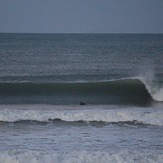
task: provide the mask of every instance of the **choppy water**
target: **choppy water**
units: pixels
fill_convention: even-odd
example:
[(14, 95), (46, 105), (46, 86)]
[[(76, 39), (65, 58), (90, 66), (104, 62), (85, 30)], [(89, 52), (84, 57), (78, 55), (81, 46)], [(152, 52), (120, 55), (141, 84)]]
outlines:
[[(0, 34), (0, 162), (108, 162), (163, 162), (163, 65), (163, 35), (123, 35), (95, 34)], [(80, 106), (81, 100), (87, 105)]]

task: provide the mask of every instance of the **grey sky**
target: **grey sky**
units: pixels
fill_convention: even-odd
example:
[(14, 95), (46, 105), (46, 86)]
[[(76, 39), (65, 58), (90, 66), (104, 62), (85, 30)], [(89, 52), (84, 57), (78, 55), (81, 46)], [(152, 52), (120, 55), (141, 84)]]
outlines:
[(91, 32), (96, 33), (96, 32), (107, 33), (163, 33), (163, 0), (0, 0), (0, 32), (21, 32), (54, 33), (87, 33)]

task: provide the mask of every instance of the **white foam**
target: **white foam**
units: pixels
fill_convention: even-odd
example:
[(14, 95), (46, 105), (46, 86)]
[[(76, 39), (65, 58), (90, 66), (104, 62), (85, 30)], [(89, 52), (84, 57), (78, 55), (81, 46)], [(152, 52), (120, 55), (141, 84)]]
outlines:
[(163, 160), (163, 154), (159, 154), (153, 151), (133, 151), (131, 152), (127, 151), (111, 152), (113, 153), (102, 152), (96, 151), (98, 152), (91, 152), (83, 151), (79, 152), (63, 153), (56, 152), (50, 153), (41, 152), (37, 151), (32, 151), (20, 152), (16, 150), (14, 151), (7, 151), (0, 153), (0, 163), (49, 163), (53, 163), (51, 162), (60, 163), (148, 163), (146, 162), (155, 163), (161, 163)]
[[(109, 105), (105, 105), (107, 106), (86, 106), (82, 107), (76, 106), (52, 106), (50, 107), (54, 109), (49, 109), (43, 108), (39, 109), (35, 107), (31, 107), (30, 109), (12, 108), (13, 109), (6, 108), (7, 106), (3, 109), (0, 110), (0, 121), (7, 122), (12, 122), (24, 120), (31, 120), (33, 121), (48, 122), (50, 118), (50, 120), (60, 119), (64, 121), (72, 122), (77, 121), (83, 121), (90, 122), (88, 121), (107, 122), (123, 122), (130, 121), (128, 122), (136, 121), (140, 123), (147, 124), (163, 126), (163, 109), (145, 108), (138, 107), (124, 108), (113, 108), (111, 109)], [(67, 107), (72, 109), (64, 109), (67, 108)], [(60, 108), (65, 108), (63, 109)]]

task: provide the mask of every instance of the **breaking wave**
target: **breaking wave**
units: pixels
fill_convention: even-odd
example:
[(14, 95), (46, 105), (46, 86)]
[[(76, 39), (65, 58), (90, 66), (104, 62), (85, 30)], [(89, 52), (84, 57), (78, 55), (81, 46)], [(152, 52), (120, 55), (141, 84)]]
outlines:
[(63, 83), (0, 83), (0, 104), (7, 103), (5, 104), (12, 103), (35, 103), (58, 104), (78, 104), (82, 100), (90, 104), (131, 104), (142, 105), (146, 104), (146, 105), (150, 104), (152, 100), (155, 101), (163, 101), (163, 83), (160, 81), (158, 82), (150, 80), (147, 80), (141, 77), (133, 78), (114, 80), (109, 81), (93, 82), (85, 82)]

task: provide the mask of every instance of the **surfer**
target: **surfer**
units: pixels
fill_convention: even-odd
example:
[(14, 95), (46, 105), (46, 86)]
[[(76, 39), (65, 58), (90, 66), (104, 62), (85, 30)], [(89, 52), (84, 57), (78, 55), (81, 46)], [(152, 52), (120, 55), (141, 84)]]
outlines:
[(85, 105), (85, 103), (81, 101), (80, 104), (81, 105)]

